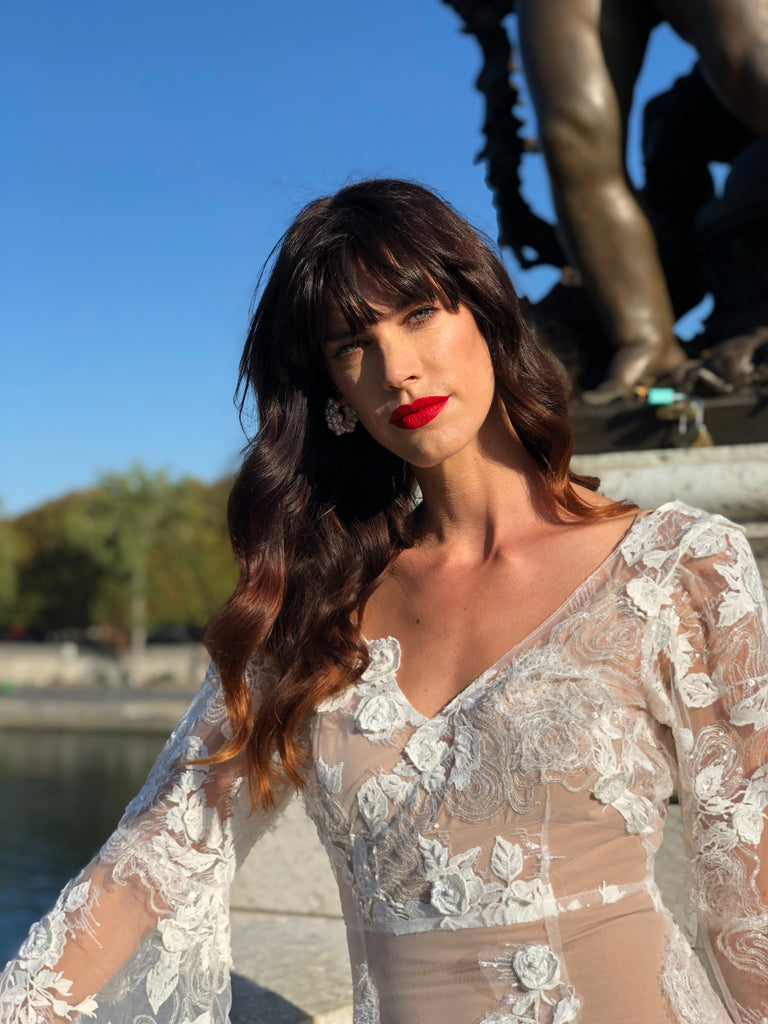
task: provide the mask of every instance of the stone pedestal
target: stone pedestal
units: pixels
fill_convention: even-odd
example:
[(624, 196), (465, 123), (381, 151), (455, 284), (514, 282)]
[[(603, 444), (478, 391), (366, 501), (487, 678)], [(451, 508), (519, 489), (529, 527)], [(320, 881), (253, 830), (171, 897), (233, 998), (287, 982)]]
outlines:
[[(575, 452), (580, 455), (614, 452), (622, 456), (633, 451), (672, 448), (676, 425), (658, 418), (656, 410), (639, 401), (615, 402), (607, 406), (595, 407), (579, 404), (572, 406), (570, 417), (576, 439)], [(768, 443), (768, 392), (763, 389), (750, 389), (733, 394), (702, 399), (704, 408), (704, 421), (716, 447)]]
[(576, 472), (597, 476), (601, 479), (601, 492), (615, 499), (627, 498), (646, 508), (654, 508), (670, 500), (679, 499), (699, 508), (719, 513), (740, 523), (768, 522), (768, 443), (755, 444), (717, 445), (713, 447), (612, 452), (576, 455), (571, 463)]

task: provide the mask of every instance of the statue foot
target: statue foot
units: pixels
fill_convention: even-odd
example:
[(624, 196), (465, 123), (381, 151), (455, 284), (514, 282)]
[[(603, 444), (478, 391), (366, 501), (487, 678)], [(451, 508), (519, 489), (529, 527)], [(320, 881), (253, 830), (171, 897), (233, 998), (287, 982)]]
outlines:
[(593, 389), (582, 392), (581, 399), (584, 404), (597, 407), (607, 405), (619, 400), (632, 397), (633, 393), (632, 388), (628, 387), (621, 381), (608, 377)]
[(619, 400), (632, 397), (635, 386), (642, 384), (653, 384), (660, 378), (671, 373), (682, 364), (686, 362), (686, 354), (675, 342), (659, 351), (645, 343), (624, 346), (615, 355), (610, 365), (608, 377), (595, 388), (582, 393), (581, 399), (585, 404), (593, 406), (603, 406)]

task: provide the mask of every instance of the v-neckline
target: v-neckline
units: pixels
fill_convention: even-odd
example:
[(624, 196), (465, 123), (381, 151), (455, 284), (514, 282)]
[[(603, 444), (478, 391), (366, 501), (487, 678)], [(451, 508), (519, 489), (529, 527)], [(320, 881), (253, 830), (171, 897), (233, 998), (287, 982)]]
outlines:
[[(630, 525), (607, 554), (585, 579), (580, 582), (544, 619), (477, 676), (471, 680), (431, 716), (419, 711), (411, 702), (402, 689), (397, 678), (397, 670), (393, 671), (389, 678), (400, 699), (407, 705), (408, 709), (425, 723), (433, 722), (449, 713), (455, 704), (468, 698), (474, 690), (491, 676), (497, 675), (522, 647), (532, 641), (550, 626), (554, 619), (573, 603), (577, 608), (583, 599), (584, 592), (592, 586), (595, 580), (619, 555), (623, 546), (639, 525), (646, 520), (657, 515), (665, 509), (678, 502), (668, 502), (656, 509), (652, 509), (636, 516)], [(369, 646), (373, 643), (391, 642), (396, 645), (398, 656), (398, 666), (402, 661), (402, 649), (398, 639), (392, 635), (374, 640), (365, 640)]]

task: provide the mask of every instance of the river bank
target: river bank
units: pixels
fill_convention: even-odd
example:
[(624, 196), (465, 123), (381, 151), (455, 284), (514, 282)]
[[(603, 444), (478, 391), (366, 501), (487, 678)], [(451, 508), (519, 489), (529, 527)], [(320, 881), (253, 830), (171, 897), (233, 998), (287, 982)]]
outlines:
[[(54, 690), (83, 687), (119, 692), (124, 686), (130, 670), (135, 667), (128, 650), (111, 651), (67, 640), (63, 642), (33, 642), (13, 640), (0, 642), (0, 691), (9, 692), (21, 688)], [(209, 661), (209, 656), (203, 643), (151, 643), (142, 654), (137, 689), (194, 690), (202, 683)]]
[(72, 687), (67, 689), (45, 688), (20, 688), (0, 694), (0, 730), (29, 730), (37, 732), (112, 732), (168, 735), (191, 701), (194, 690), (184, 688), (169, 690), (107, 690), (95, 688)]

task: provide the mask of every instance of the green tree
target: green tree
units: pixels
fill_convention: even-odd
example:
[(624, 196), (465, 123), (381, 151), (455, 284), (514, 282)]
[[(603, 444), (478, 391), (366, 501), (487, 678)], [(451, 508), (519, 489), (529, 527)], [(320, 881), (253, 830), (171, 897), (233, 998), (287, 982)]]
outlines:
[(13, 524), (16, 545), (17, 571), (16, 601), (8, 619), (18, 620), (28, 627), (47, 632), (51, 630), (87, 627), (92, 621), (92, 605), (104, 579), (103, 566), (93, 553), (91, 544), (83, 541), (81, 534), (86, 536), (89, 530), (71, 527), (87, 516), (88, 493), (74, 493), (33, 510), (17, 518)]
[(0, 622), (9, 621), (12, 617), (17, 597), (18, 583), (19, 544), (14, 525), (10, 519), (2, 516), (0, 507)]
[[(237, 577), (226, 528), (226, 497), (232, 481), (226, 479), (210, 487), (190, 478), (171, 481), (166, 474), (135, 466), (126, 472), (105, 474), (96, 487), (48, 503), (8, 523), (8, 560), (14, 565), (17, 579), (15, 602), (10, 581), (7, 588), (12, 609), (3, 620), (17, 619), (42, 631), (102, 625), (114, 626), (131, 634), (131, 679), (139, 679), (148, 630), (169, 624), (202, 627), (231, 592)], [(3, 536), (0, 532), (0, 574), (2, 578)]]
[(148, 592), (150, 557), (154, 550), (180, 538), (189, 543), (193, 542), (194, 527), (200, 515), (195, 504), (184, 500), (184, 488), (172, 484), (163, 470), (151, 472), (136, 464), (127, 473), (109, 473), (102, 476), (95, 497), (94, 520), (100, 527), (101, 536), (92, 538), (98, 541), (93, 553), (101, 560), (108, 574), (124, 588), (128, 611), (127, 618), (130, 638), (129, 682), (137, 686), (141, 678), (148, 633)]
[(151, 628), (172, 623), (183, 623), (201, 628), (231, 593), (237, 579), (236, 568), (230, 550), (226, 518), (226, 501), (231, 482), (227, 480), (207, 487), (192, 479), (184, 479), (177, 483), (175, 499), (180, 512), (178, 528), (169, 531), (151, 551), (148, 570), (148, 617)]

